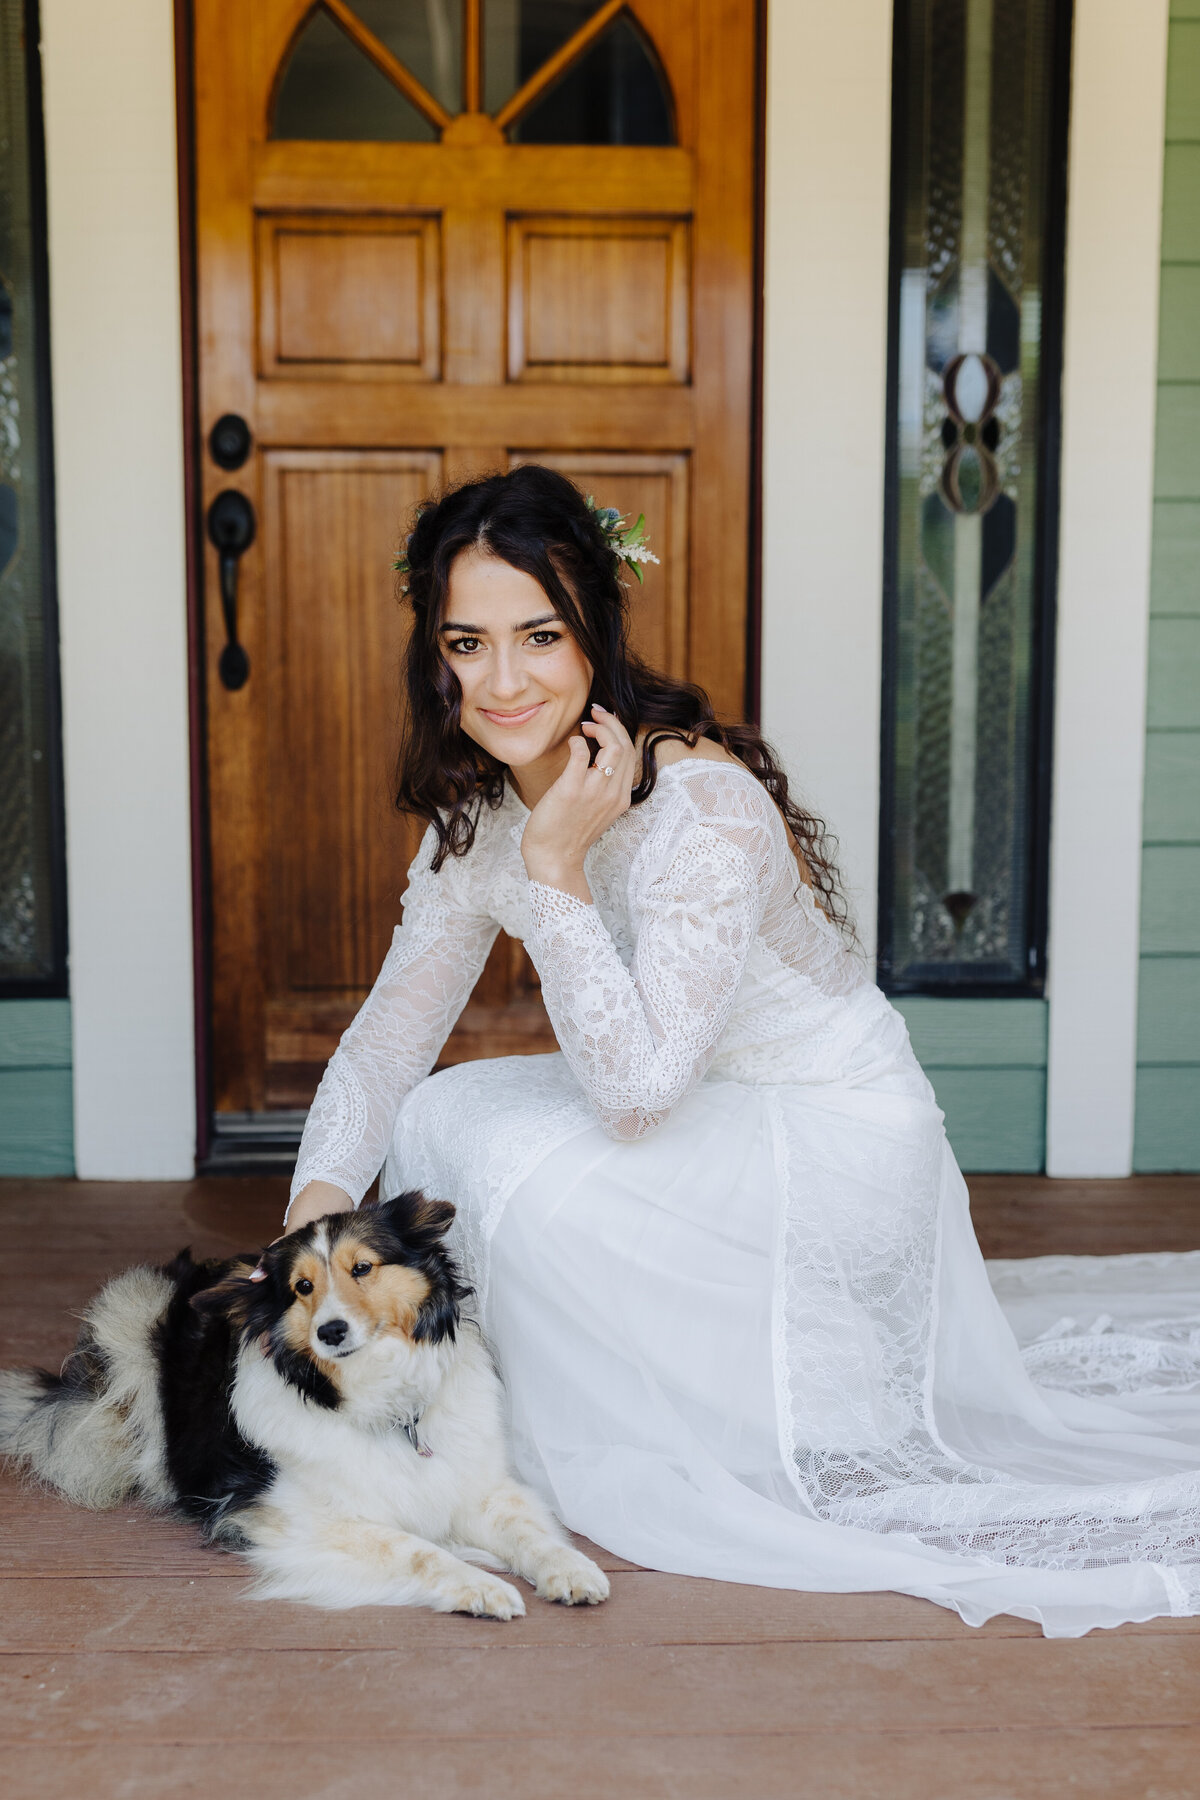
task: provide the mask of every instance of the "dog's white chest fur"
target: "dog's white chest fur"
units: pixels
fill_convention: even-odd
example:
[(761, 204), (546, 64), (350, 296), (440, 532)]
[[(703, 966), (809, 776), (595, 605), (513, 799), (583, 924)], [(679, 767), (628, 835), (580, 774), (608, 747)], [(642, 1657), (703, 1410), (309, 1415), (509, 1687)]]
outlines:
[[(272, 1498), (282, 1500), (281, 1486), (303, 1491), (308, 1504), (411, 1531), (441, 1541), (454, 1535), (454, 1522), (464, 1499), (490, 1487), (503, 1474), (505, 1463), (498, 1384), (489, 1359), (473, 1333), (467, 1332), (456, 1342), (414, 1347), (392, 1338), (366, 1346), (339, 1369), (344, 1403), (333, 1411), (308, 1400), (280, 1377), (273, 1363), (252, 1344), (242, 1351), (233, 1396), (233, 1412), (242, 1435), (266, 1451), (280, 1470)], [(429, 1453), (421, 1456), (403, 1426), (415, 1420), (418, 1440)]]
[[(242, 1351), (232, 1395), (238, 1430), (270, 1455), (278, 1470), (260, 1505), (242, 1519), (250, 1555), (260, 1572), (259, 1593), (332, 1607), (363, 1603), (420, 1604), (510, 1618), (525, 1610), (519, 1592), (499, 1576), (462, 1559), (472, 1553), (527, 1576), (545, 1598), (595, 1604), (609, 1593), (605, 1576), (568, 1542), (536, 1496), (513, 1481), (508, 1472), (499, 1380), (477, 1333), (469, 1327), (437, 1346), (380, 1343), (355, 1353), (352, 1380), (339, 1368), (343, 1404), (334, 1411), (303, 1399), (253, 1343)], [(430, 1452), (421, 1456), (402, 1426), (419, 1412), (419, 1436)]]

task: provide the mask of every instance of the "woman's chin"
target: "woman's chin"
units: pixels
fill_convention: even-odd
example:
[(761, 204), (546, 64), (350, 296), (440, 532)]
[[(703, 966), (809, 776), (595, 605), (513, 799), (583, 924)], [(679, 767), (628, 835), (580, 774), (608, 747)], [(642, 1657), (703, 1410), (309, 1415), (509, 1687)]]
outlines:
[(512, 729), (485, 727), (467, 732), (488, 754), (515, 770), (526, 768), (541, 761), (556, 748), (555, 736), (544, 729)]
[(523, 746), (509, 744), (495, 747), (491, 753), (505, 763), (515, 772), (527, 769), (541, 762), (553, 747), (549, 745)]

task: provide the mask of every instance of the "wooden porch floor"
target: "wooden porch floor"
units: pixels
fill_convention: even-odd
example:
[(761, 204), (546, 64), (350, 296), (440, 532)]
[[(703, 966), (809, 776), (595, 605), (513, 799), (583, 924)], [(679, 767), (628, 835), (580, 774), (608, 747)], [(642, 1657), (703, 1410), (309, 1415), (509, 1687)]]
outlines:
[[(803, 1595), (672, 1578), (601, 1557), (615, 1579), (607, 1606), (574, 1612), (531, 1601), (529, 1616), (506, 1625), (385, 1608), (334, 1614), (241, 1599), (246, 1577), (233, 1557), (199, 1548), (190, 1529), (133, 1509), (89, 1515), (7, 1477), (0, 1477), (0, 1780), (11, 1800), (142, 1800), (218, 1794), (236, 1800), (372, 1800), (420, 1792), (498, 1800), (797, 1800), (1044, 1800), (1073, 1793), (1112, 1800), (1192, 1800), (1200, 1790), (1200, 1621), (1164, 1622), (1050, 1643), (1020, 1621), (1003, 1618), (976, 1632), (932, 1604), (890, 1595)], [(163, 1260), (187, 1241), (202, 1255), (266, 1241), (281, 1214), (281, 1182), (225, 1179), (173, 1185), (0, 1181), (0, 1366), (35, 1361), (55, 1367), (74, 1339), (71, 1315), (109, 1274), (136, 1260)], [(1057, 1183), (994, 1176), (971, 1182), (978, 1230), (989, 1255), (1200, 1248), (1200, 1178), (1157, 1177), (1118, 1183)]]

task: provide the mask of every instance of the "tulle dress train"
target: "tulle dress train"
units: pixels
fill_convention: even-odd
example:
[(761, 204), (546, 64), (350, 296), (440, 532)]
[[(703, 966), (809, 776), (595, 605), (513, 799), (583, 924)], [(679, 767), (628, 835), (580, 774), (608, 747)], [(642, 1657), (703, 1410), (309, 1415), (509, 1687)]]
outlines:
[[(902, 1023), (800, 885), (779, 816), (755, 777), (736, 765), (689, 759), (666, 767), (653, 796), (618, 822), (588, 854), (593, 907), (526, 880), (518, 848), (526, 813), (513, 794), (483, 820), (472, 852), (433, 875), (429, 840), (412, 870), (404, 921), (375, 989), (330, 1065), (306, 1129), (295, 1187), (319, 1175), (360, 1197), (383, 1162), (382, 1193), (416, 1184), (458, 1205), (454, 1236), (507, 1384), (517, 1465), (573, 1528), (642, 1565), (706, 1578), (829, 1591), (889, 1589), (930, 1597), (976, 1624), (1003, 1610), (1036, 1620), (1053, 1636), (1200, 1607), (1200, 1255), (983, 1263), (940, 1114)], [(530, 947), (562, 1054), (471, 1063), (426, 1075), (501, 925)]]

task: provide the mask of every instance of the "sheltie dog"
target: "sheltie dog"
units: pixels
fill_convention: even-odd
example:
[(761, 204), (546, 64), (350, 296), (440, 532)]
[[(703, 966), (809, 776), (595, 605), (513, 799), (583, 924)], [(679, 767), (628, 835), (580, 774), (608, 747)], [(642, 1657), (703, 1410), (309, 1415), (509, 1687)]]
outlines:
[(541, 1597), (570, 1604), (602, 1602), (610, 1590), (604, 1573), (576, 1549), (538, 1498), (511, 1476), (504, 1434), (500, 1382), (478, 1329), (460, 1310), (467, 1293), (443, 1241), (455, 1208), (411, 1192), (382, 1205), (325, 1217), (275, 1242), (261, 1258), (266, 1279), (251, 1281), (252, 1259), (195, 1263), (186, 1249), (164, 1268), (136, 1267), (111, 1280), (87, 1308), (78, 1344), (59, 1375), (30, 1371), (0, 1373), (0, 1449), (73, 1501), (97, 1509), (134, 1498), (196, 1519), (207, 1539), (242, 1551), (258, 1572), (257, 1594), (335, 1608), (365, 1603), (412, 1604), (508, 1620), (526, 1610), (517, 1588), (470, 1558), (499, 1565), (529, 1581)]

